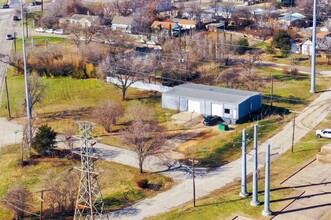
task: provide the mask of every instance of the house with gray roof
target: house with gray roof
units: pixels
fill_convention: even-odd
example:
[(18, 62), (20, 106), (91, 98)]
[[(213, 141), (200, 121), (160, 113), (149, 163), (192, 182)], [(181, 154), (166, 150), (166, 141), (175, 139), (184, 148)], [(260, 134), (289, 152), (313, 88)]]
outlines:
[(259, 110), (262, 106), (262, 96), (260, 92), (249, 91), (219, 87), (195, 84), (182, 84), (171, 89), (162, 94), (162, 107), (165, 108), (181, 111), (185, 111), (199, 113), (205, 115), (216, 115), (221, 117), (226, 122), (232, 124), (240, 123), (249, 114)]
[(132, 24), (133, 26), (134, 19), (133, 17), (115, 16), (114, 17), (112, 21), (112, 30), (120, 30), (126, 32), (131, 32)]
[(100, 17), (98, 16), (89, 15), (79, 14), (73, 14), (71, 17), (67, 18), (61, 18), (59, 22), (61, 23), (59, 24), (79, 25), (83, 27), (99, 26), (102, 22)]

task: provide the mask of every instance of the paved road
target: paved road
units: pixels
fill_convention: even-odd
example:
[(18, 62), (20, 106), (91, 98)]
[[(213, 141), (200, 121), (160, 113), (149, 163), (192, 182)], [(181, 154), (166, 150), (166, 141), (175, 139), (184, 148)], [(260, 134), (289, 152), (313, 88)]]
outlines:
[[(330, 174), (331, 164), (329, 163), (322, 163), (315, 161), (304, 169), (291, 178), (282, 185), (284, 187), (290, 187), (294, 189), (296, 194), (291, 197), (287, 198), (289, 205), (280, 213), (273, 219), (278, 220), (318, 220), (325, 220), (330, 219), (331, 215), (331, 209), (330, 211), (331, 203), (330, 199), (331, 187), (331, 172)], [(313, 173), (315, 178), (311, 178)]]

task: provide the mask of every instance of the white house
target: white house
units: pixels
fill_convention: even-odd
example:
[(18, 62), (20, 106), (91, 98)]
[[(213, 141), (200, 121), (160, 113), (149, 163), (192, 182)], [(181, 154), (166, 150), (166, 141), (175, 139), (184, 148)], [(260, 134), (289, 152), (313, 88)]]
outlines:
[(112, 30), (119, 30), (127, 32), (131, 32), (132, 24), (133, 26), (134, 19), (133, 17), (115, 16), (114, 17), (112, 21)]
[(301, 52), (302, 54), (307, 55), (312, 55), (313, 46), (312, 45), (312, 41), (309, 39), (307, 39), (302, 45)]
[(63, 24), (68, 24), (79, 25), (83, 27), (89, 27), (94, 26), (101, 25), (101, 18), (98, 16), (87, 15), (79, 14), (73, 14), (71, 17), (67, 18), (61, 18), (59, 22)]

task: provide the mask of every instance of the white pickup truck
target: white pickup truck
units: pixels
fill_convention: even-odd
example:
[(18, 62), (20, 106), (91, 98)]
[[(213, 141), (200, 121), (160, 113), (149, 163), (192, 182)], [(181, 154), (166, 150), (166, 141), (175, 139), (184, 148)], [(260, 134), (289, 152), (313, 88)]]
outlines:
[(321, 137), (326, 138), (331, 138), (331, 129), (324, 129), (322, 130), (316, 130), (316, 136), (319, 138), (323, 138)]

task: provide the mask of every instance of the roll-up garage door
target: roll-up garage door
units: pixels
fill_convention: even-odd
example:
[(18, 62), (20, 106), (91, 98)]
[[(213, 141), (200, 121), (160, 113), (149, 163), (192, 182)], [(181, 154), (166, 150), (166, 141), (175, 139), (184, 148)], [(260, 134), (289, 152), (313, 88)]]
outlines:
[(223, 117), (223, 105), (217, 104), (212, 104), (212, 115), (216, 115), (222, 117)]
[(200, 110), (200, 103), (201, 102), (197, 101), (188, 100), (188, 111), (190, 112), (201, 113)]

